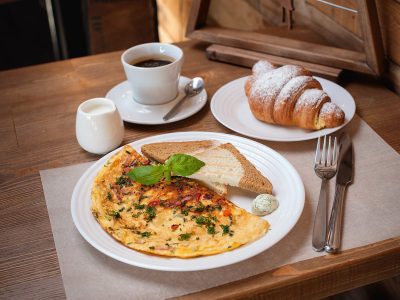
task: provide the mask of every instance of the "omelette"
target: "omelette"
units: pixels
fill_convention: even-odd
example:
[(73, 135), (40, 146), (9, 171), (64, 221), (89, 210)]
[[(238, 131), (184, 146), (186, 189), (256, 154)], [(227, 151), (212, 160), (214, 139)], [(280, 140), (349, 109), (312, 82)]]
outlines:
[(224, 197), (217, 194), (194, 180), (182, 177), (172, 177), (170, 181), (162, 180), (154, 185), (144, 185), (129, 178), (127, 174), (131, 169), (152, 164), (148, 159), (138, 153), (131, 146), (124, 146), (121, 150), (107, 161), (95, 178), (92, 190), (92, 213), (104, 230), (123, 245), (138, 251), (163, 256), (185, 258), (216, 254), (232, 250), (242, 245), (252, 242), (265, 234), (269, 227), (268, 222), (256, 216), (237, 206)]

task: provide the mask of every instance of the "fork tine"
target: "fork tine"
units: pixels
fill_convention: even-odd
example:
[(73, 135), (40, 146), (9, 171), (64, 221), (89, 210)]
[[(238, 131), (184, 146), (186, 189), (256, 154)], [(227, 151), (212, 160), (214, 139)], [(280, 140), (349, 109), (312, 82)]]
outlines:
[(322, 164), (325, 166), (326, 166), (326, 150), (327, 152), (326, 145), (326, 136), (324, 136), (323, 146), (322, 150), (321, 163)]
[(327, 155), (326, 166), (331, 166), (333, 160), (332, 158), (331, 141), (331, 135), (330, 137), (329, 135), (328, 140)]
[(318, 137), (317, 145), (316, 148), (315, 157), (314, 164), (316, 165), (320, 163), (321, 154), (320, 147), (320, 137)]
[(336, 166), (338, 158), (338, 154), (337, 139), (335, 135), (334, 141), (333, 156), (333, 164), (335, 164)]

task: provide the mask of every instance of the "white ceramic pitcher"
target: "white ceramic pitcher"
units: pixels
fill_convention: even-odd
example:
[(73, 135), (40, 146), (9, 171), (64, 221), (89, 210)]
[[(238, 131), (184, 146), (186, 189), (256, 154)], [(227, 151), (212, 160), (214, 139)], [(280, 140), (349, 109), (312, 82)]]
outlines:
[(76, 135), (78, 142), (82, 148), (89, 152), (97, 154), (104, 154), (118, 147), (122, 142), (124, 134), (124, 125), (119, 113), (114, 103), (110, 100), (106, 98), (93, 98), (81, 103), (77, 110), (76, 121)]

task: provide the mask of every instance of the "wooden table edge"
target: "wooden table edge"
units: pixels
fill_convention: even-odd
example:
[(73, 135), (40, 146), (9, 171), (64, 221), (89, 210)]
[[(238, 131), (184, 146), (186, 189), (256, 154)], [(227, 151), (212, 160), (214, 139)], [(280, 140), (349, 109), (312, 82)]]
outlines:
[(243, 279), (193, 293), (173, 298), (182, 300), (187, 299), (258, 299), (262, 298), (275, 299), (318, 299), (388, 278), (400, 274), (400, 237), (395, 237), (357, 248), (347, 250), (335, 255), (327, 255), (309, 259), (290, 264), (256, 275)]

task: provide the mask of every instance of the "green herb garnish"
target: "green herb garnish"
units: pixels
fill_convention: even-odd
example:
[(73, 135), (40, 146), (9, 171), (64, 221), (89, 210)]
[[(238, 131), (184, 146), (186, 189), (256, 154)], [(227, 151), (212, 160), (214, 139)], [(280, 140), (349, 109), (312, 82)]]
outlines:
[(151, 236), (151, 232), (145, 231), (147, 232), (142, 232), (139, 234), (143, 237), (150, 237)]
[(131, 185), (130, 179), (129, 178), (124, 176), (121, 176), (116, 179), (116, 184), (117, 184), (122, 187), (124, 186), (128, 186)]
[(205, 208), (204, 204), (201, 202), (199, 202), (199, 206), (195, 208), (195, 212), (203, 212)]
[(111, 192), (108, 192), (107, 194), (107, 198), (110, 202), (112, 200), (112, 196)]
[(134, 214), (132, 214), (132, 217), (135, 218), (137, 218), (143, 213), (139, 211), (138, 213)]
[(230, 230), (230, 227), (227, 225), (220, 225), (221, 229), (223, 230), (222, 234), (225, 235), (225, 234), (229, 234)]
[(207, 227), (207, 233), (210, 234), (214, 234), (216, 233), (215, 229), (215, 225), (213, 224), (209, 225)]
[(146, 196), (142, 194), (141, 196), (140, 194), (139, 201), (139, 202), (144, 199), (148, 198), (148, 196)]
[(176, 175), (183, 176), (187, 176), (191, 175), (196, 172), (202, 167), (206, 164), (205, 163), (198, 159), (190, 155), (184, 154), (174, 154), (166, 161), (165, 165), (168, 169), (170, 172), (170, 170)]
[(142, 204), (135, 203), (134, 205), (135, 209), (137, 209), (141, 210), (145, 208), (145, 206), (146, 205)]
[(210, 224), (210, 222), (209, 218), (203, 216), (199, 216), (195, 218), (195, 222), (200, 225)]
[(110, 215), (117, 219), (121, 217), (120, 214), (120, 212), (118, 211), (113, 211)]
[(146, 209), (147, 218), (145, 219), (148, 221), (150, 221), (154, 219), (156, 215), (156, 211), (155, 207), (148, 206)]
[(191, 175), (196, 172), (205, 165), (205, 163), (192, 156), (185, 154), (174, 154), (163, 164), (147, 166), (143, 166), (132, 169), (127, 174), (128, 177), (136, 181), (145, 185), (150, 185), (154, 184), (158, 182), (164, 177), (168, 182), (170, 179), (172, 174), (180, 176), (187, 176)]
[(178, 240), (182, 241), (187, 240), (189, 240), (192, 234), (193, 233), (187, 233), (183, 234), (180, 234)]

